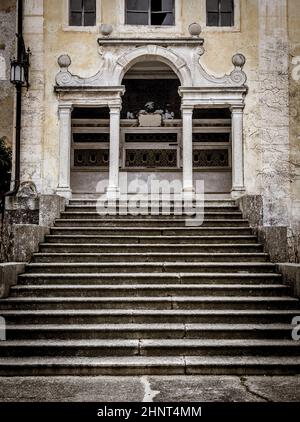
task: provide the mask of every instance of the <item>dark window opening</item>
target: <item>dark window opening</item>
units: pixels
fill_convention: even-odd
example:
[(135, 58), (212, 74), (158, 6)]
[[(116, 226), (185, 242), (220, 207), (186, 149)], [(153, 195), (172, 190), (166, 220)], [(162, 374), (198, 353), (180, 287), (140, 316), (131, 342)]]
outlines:
[(166, 26), (171, 26), (175, 24), (174, 4), (174, 0), (126, 0), (126, 24), (137, 25), (143, 25)]
[(73, 133), (73, 142), (76, 143), (93, 143), (98, 142), (96, 143), (103, 142), (108, 143), (109, 141), (109, 133)]
[(218, 27), (227, 26), (234, 26), (234, 0), (206, 0), (207, 16), (207, 26), (214, 26)]
[(75, 107), (72, 112), (72, 119), (108, 119), (110, 118), (109, 109), (108, 107)]
[(181, 119), (181, 99), (178, 93), (178, 90), (180, 83), (178, 79), (172, 79), (168, 80), (164, 79), (124, 79), (123, 83), (125, 86), (125, 92), (122, 103), (121, 119), (126, 119), (128, 111), (136, 117), (137, 117), (139, 111), (145, 108), (145, 104), (149, 101), (153, 101), (155, 110), (160, 110), (173, 112), (175, 119)]
[(209, 108), (205, 109), (197, 108), (193, 110), (193, 119), (231, 119), (231, 112), (229, 108)]
[(72, 26), (95, 26), (96, 22), (96, 0), (70, 0), (70, 9), (69, 24)]

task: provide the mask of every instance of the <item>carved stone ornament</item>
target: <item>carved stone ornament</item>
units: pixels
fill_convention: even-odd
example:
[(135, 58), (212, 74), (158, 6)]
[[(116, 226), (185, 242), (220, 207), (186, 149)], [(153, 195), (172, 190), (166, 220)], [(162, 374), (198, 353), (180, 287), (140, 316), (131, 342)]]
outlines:
[[(178, 77), (182, 87), (214, 87), (218, 88), (235, 87), (241, 87), (245, 85), (247, 77), (243, 70), (246, 60), (245, 56), (239, 52), (232, 57), (234, 68), (231, 73), (220, 77), (216, 77), (207, 72), (201, 64), (201, 57), (204, 53), (203, 42), (200, 38), (191, 37), (190, 39), (178, 39), (178, 46), (175, 41), (171, 41), (169, 46), (164, 41), (153, 40), (151, 44), (147, 44), (145, 39), (145, 44), (141, 44), (140, 41), (134, 44), (134, 40), (117, 40), (106, 38), (107, 44), (104, 39), (98, 40), (99, 47), (101, 51), (100, 60), (100, 69), (93, 77), (83, 78), (73, 74), (68, 70), (71, 63), (71, 58), (66, 54), (61, 55), (58, 59), (58, 63), (60, 70), (56, 76), (56, 84), (58, 87), (87, 86), (95, 87), (108, 86), (121, 86), (124, 75), (136, 62), (149, 60), (154, 61), (161, 61), (170, 67)], [(184, 40), (186, 40), (186, 44), (182, 45)]]
[(31, 181), (25, 181), (27, 182), (22, 182), (19, 188), (17, 195), (19, 197), (27, 197), (25, 198), (31, 197), (36, 198), (38, 195), (36, 185)]
[(60, 66), (60, 70), (56, 77), (56, 82), (57, 86), (87, 86), (85, 85), (93, 86), (97, 86), (102, 84), (99, 84), (103, 70), (101, 70), (95, 75), (89, 78), (82, 78), (78, 76), (72, 74), (68, 69), (71, 64), (71, 59), (68, 55), (64, 54), (58, 57), (58, 65)]
[(199, 37), (200, 34), (202, 30), (201, 25), (195, 22), (191, 24), (190, 24), (188, 28), (190, 34), (195, 37)]
[(105, 23), (101, 24), (100, 29), (100, 33), (104, 36), (109, 36), (113, 31), (113, 26), (110, 24), (103, 24)]

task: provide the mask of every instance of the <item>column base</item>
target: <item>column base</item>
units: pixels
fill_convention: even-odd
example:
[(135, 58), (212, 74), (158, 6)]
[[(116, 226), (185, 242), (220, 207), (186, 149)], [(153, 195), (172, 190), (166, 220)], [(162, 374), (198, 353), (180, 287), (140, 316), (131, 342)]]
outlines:
[(56, 190), (56, 194), (63, 197), (67, 199), (71, 199), (72, 197), (72, 190), (70, 188), (66, 187), (58, 187)]
[(244, 187), (239, 187), (241, 188), (233, 188), (231, 191), (231, 195), (232, 199), (238, 199), (246, 194), (246, 191)]
[(108, 199), (118, 199), (120, 195), (120, 190), (119, 188), (115, 186), (110, 186), (112, 187), (108, 187), (106, 191), (106, 195)]
[(187, 187), (183, 187), (182, 191), (185, 192), (190, 192), (194, 193), (195, 191), (194, 187), (192, 186), (185, 186)]
[(183, 199), (186, 200), (193, 200), (195, 197), (195, 190), (193, 186), (189, 186), (191, 187), (184, 187), (182, 191)]

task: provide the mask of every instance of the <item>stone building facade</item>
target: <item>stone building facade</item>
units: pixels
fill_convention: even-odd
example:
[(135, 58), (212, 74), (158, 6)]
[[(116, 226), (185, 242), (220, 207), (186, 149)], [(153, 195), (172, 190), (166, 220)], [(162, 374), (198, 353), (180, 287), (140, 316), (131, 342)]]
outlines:
[[(31, 50), (30, 87), (23, 95), (21, 162), (22, 181), (34, 184), (38, 194), (57, 194), (68, 198), (96, 195), (99, 182), (108, 179), (107, 192), (117, 194), (119, 190), (120, 173), (127, 172), (130, 178), (146, 178), (150, 173), (167, 180), (181, 179), (184, 191), (191, 192), (196, 180), (204, 180), (206, 196), (237, 199), (246, 215), (253, 216), (253, 227), (278, 228), (277, 236), (288, 245), (288, 260), (299, 263), (300, 203), (300, 150), (299, 146), (300, 102), (299, 98), (300, 70), (300, 11), (297, 0), (236, 0), (232, 1), (180, 0), (161, 2), (145, 2), (145, 10), (134, 1), (116, 0), (99, 0), (88, 2), (65, 0), (25, 0), (24, 5), (24, 39)], [(173, 114), (174, 119), (163, 118), (157, 126), (141, 127), (138, 122), (137, 111), (154, 98), (158, 108)], [(2, 0), (0, 12), (13, 21), (13, 12), (7, 13), (11, 2)], [(190, 34), (189, 26), (196, 21), (203, 27), (200, 36)], [(168, 104), (161, 99), (159, 86), (164, 86)], [(4, 131), (8, 120), (0, 117), (0, 134)], [(0, 94), (1, 108), (6, 109), (6, 99)], [(268, 229), (264, 229), (261, 236), (268, 237)], [(9, 48), (4, 50), (7, 63)], [(161, 14), (168, 3), (168, 13)], [(137, 92), (144, 82), (146, 88)], [(167, 25), (160, 21), (163, 16)]]

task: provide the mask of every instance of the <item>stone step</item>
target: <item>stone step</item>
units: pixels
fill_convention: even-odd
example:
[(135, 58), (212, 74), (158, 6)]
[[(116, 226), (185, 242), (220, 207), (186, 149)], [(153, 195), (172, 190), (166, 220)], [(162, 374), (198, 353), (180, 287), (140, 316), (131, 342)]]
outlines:
[(196, 209), (205, 222), (178, 213), (178, 206), (172, 200), (169, 214), (158, 199), (156, 216), (149, 214), (149, 208), (143, 210), (147, 215), (119, 215), (124, 209), (124, 203), (118, 203), (115, 215), (99, 215), (96, 200), (76, 198), (70, 201), (30, 264), (26, 265), (25, 273), (19, 276), (19, 285), (12, 287), (12, 297), (0, 301), (1, 316), (5, 318), (7, 326), (7, 341), (0, 343), (0, 375), (79, 375), (210, 374), (279, 374), (300, 373), (300, 343), (291, 340), (292, 319), (299, 314), (300, 302), (289, 296), (290, 289), (282, 284), (282, 276), (276, 273), (276, 266), (268, 261), (267, 255), (233, 200), (206, 200), (203, 208)]
[[(177, 204), (196, 204), (196, 200), (189, 200), (169, 198), (165, 197), (166, 198), (153, 198), (153, 200), (148, 197), (142, 198), (141, 196), (141, 200), (143, 204), (147, 203), (149, 204), (151, 203), (155, 205), (169, 204), (172, 205)], [(237, 207), (235, 200), (227, 199), (210, 199), (204, 198), (204, 207)], [(96, 207), (97, 203), (102, 203), (100, 198), (96, 198), (92, 199), (92, 198), (78, 198), (74, 199), (69, 199), (69, 206), (74, 207), (72, 206), (86, 207), (84, 206), (92, 207)], [(116, 200), (117, 206), (121, 205), (122, 206), (127, 206), (128, 202), (132, 203), (132, 198), (128, 198), (128, 200)], [(107, 201), (104, 203), (108, 203)], [(111, 203), (115, 203), (114, 201)], [(199, 204), (199, 198), (198, 200)]]
[(143, 339), (139, 340), (115, 339), (96, 340), (17, 340), (0, 342), (0, 357), (51, 357), (77, 357), (128, 356), (219, 356), (227, 355), (234, 356), (270, 356), (293, 356), (300, 359), (300, 344), (292, 340), (262, 340), (244, 339), (238, 340), (178, 339), (174, 340), (170, 339)]
[[(268, 254), (260, 253), (243, 253), (239, 252), (231, 253), (199, 253), (195, 252), (185, 253), (166, 253), (162, 251), (157, 253), (150, 252), (138, 253), (87, 253), (82, 251), (81, 253), (73, 253), (73, 249), (68, 246), (63, 249), (65, 253), (57, 252), (57, 248), (48, 246), (47, 248), (41, 248), (42, 253), (35, 253), (31, 262), (38, 263), (62, 263), (66, 262), (70, 263), (105, 262), (161, 262), (162, 260), (165, 262), (191, 262), (189, 263), (198, 262), (265, 262), (269, 261)], [(87, 248), (83, 251), (90, 250), (90, 248)], [(78, 247), (73, 248), (77, 251)], [(192, 246), (190, 248), (192, 251)]]
[(178, 273), (182, 272), (201, 273), (211, 272), (222, 273), (234, 272), (239, 273), (259, 273), (263, 272), (267, 273), (276, 271), (276, 265), (271, 263), (263, 262), (256, 263), (256, 262), (220, 262), (186, 263), (170, 263), (166, 262), (144, 263), (139, 262), (95, 263), (62, 263), (29, 263), (25, 267), (27, 273), (64, 273), (99, 273), (108, 273), (112, 272), (123, 273), (150, 273), (173, 272)]
[(53, 235), (77, 236), (89, 238), (91, 236), (100, 238), (105, 235), (114, 236), (118, 235), (121, 237), (129, 235), (154, 237), (159, 236), (202, 236), (200, 237), (206, 236), (212, 238), (223, 236), (228, 238), (241, 236), (244, 237), (250, 237), (255, 238), (252, 233), (252, 229), (249, 227), (222, 227), (218, 228), (214, 227), (157, 227), (117, 227), (119, 228), (111, 227), (65, 227), (52, 227), (49, 232)]
[[(220, 205), (200, 204), (192, 204), (176, 203), (177, 204), (165, 202), (164, 204), (160, 203), (147, 203), (137, 204), (137, 211), (140, 211), (144, 214), (148, 213), (152, 215), (168, 212), (174, 213), (179, 215), (184, 212), (190, 213), (194, 211), (213, 213), (223, 212), (228, 213), (241, 213), (238, 207), (234, 205)], [(73, 205), (71, 204), (66, 207), (66, 212), (75, 213), (79, 212), (84, 213), (103, 213), (107, 212), (108, 214), (112, 212), (125, 215), (130, 213), (135, 203), (127, 204), (106, 205), (104, 206), (100, 203), (96, 204), (90, 205)]]
[(292, 319), (300, 312), (296, 310), (268, 310), (264, 309), (254, 310), (154, 310), (123, 310), (119, 309), (99, 310), (83, 310), (77, 309), (72, 311), (68, 310), (5, 310), (1, 311), (1, 316), (5, 318), (7, 324), (88, 324), (143, 323), (203, 323), (216, 324), (220, 323), (225, 324), (291, 324)]
[(300, 357), (282, 356), (277, 357), (263, 356), (229, 356), (224, 355), (215, 357), (208, 356), (204, 357), (200, 356), (195, 357), (151, 356), (112, 357), (94, 358), (62, 358), (58, 357), (44, 358), (35, 357), (25, 358), (0, 358), (0, 376), (33, 376), (37, 375), (42, 376), (52, 375), (61, 376), (70, 375), (85, 376), (108, 375), (106, 376), (134, 375), (138, 376), (145, 375), (239, 375), (292, 375), (300, 373)]
[(272, 283), (277, 284), (282, 281), (282, 275), (274, 273), (234, 273), (230, 272), (226, 273), (169, 273), (165, 272), (161, 273), (101, 273), (51, 273), (27, 273), (19, 275), (19, 284), (22, 285), (50, 285), (68, 285), (89, 286), (113, 284), (118, 286), (132, 284), (130, 285), (143, 284), (147, 283), (154, 286), (163, 284), (167, 285), (172, 284), (181, 284), (183, 285), (192, 284), (196, 286), (206, 284), (214, 285), (227, 284), (250, 284), (254, 286), (260, 285), (264, 285)]
[(61, 213), (61, 219), (73, 219), (77, 220), (84, 219), (96, 219), (103, 220), (107, 219), (120, 221), (123, 219), (135, 219), (139, 216), (141, 220), (150, 220), (153, 218), (158, 218), (163, 221), (167, 219), (168, 220), (177, 219), (180, 217), (186, 218), (188, 216), (194, 217), (196, 215), (206, 220), (223, 219), (243, 219), (241, 211), (223, 211), (213, 212), (207, 211), (205, 212), (201, 211), (197, 212), (195, 211), (189, 212), (179, 211), (177, 214), (167, 210), (157, 215), (152, 215), (149, 213), (145, 213), (141, 215), (137, 214), (137, 215), (128, 213), (127, 212), (122, 215), (118, 213), (113, 214), (105, 211), (104, 209), (101, 214), (101, 210), (98, 212), (75, 212), (65, 211)]
[(6, 331), (6, 336), (7, 340), (42, 339), (47, 339), (51, 340), (60, 339), (129, 339), (180, 339), (184, 338), (189, 339), (274, 339), (291, 340), (291, 324), (255, 324), (251, 325), (243, 324), (169, 324), (131, 324), (110, 324), (88, 325), (81, 324), (77, 325), (50, 324), (46, 325), (8, 325)]
[(239, 219), (206, 219), (202, 222), (194, 219), (176, 218), (171, 219), (163, 217), (163, 218), (150, 219), (138, 218), (122, 218), (116, 219), (106, 218), (90, 219), (86, 218), (78, 219), (66, 219), (60, 218), (55, 221), (55, 227), (79, 227), (77, 226), (85, 227), (112, 227), (116, 228), (123, 227), (155, 227), (159, 226), (166, 227), (186, 227), (190, 224), (191, 225), (190, 221), (198, 227), (249, 227), (248, 221), (241, 218)]
[(295, 309), (299, 310), (299, 301), (290, 297), (260, 297), (242, 296), (228, 297), (224, 296), (220, 297), (200, 296), (190, 297), (192, 296), (153, 297), (147, 296), (117, 297), (112, 297), (50, 297), (45, 298), (35, 297), (27, 297), (9, 298), (4, 300), (0, 300), (0, 310), (59, 310), (61, 309), (74, 311), (79, 310), (125, 309), (132, 310), (130, 309), (163, 310), (214, 310), (261, 309), (272, 310), (281, 309), (290, 310)]
[(120, 235), (117, 229), (114, 234), (110, 235), (78, 235), (66, 234), (68, 235), (49, 235), (45, 236), (46, 242), (57, 243), (82, 243), (93, 244), (97, 243), (108, 244), (112, 243), (131, 244), (137, 243), (140, 244), (149, 244), (153, 243), (158, 244), (182, 244), (186, 243), (190, 244), (195, 243), (206, 244), (204, 243), (213, 244), (219, 244), (246, 243), (257, 243), (257, 238), (253, 235), (238, 235), (234, 234), (225, 236), (195, 236), (191, 235), (185, 236), (146, 236), (130, 234), (132, 235)]
[(216, 296), (220, 297), (227, 296), (275, 296), (273, 297), (287, 296), (290, 292), (290, 288), (285, 285), (279, 284), (262, 285), (240, 284), (221, 284), (217, 285), (207, 284), (198, 285), (194, 284), (139, 284), (117, 285), (65, 285), (54, 284), (44, 285), (36, 285), (18, 285), (11, 288), (11, 297), (28, 297), (32, 296), (43, 297), (80, 297), (84, 298), (89, 297), (126, 297), (130, 296), (143, 297), (149, 297), (194, 296)]
[[(99, 239), (100, 243), (78, 242), (73, 243), (65, 239), (63, 243), (55, 242), (54, 239), (46, 239), (46, 242), (40, 244), (40, 252), (80, 252), (94, 252), (98, 253), (119, 252), (137, 252), (141, 253), (152, 252), (158, 252), (165, 253), (173, 250), (179, 252), (204, 252), (208, 253), (221, 252), (248, 252), (261, 252), (263, 249), (262, 245), (250, 239), (241, 239), (238, 241), (230, 243), (225, 243), (221, 242), (211, 243), (210, 242), (202, 243), (202, 241), (197, 242), (190, 238), (190, 243), (187, 238), (186, 243), (174, 243), (177, 241), (170, 241), (166, 243), (161, 243), (158, 241), (150, 243), (145, 242), (141, 243), (131, 243), (130, 240), (126, 242), (118, 242), (113, 240), (111, 243), (108, 239)], [(90, 242), (93, 242), (98, 239), (91, 239)]]

